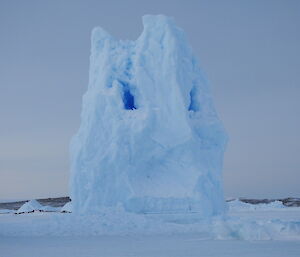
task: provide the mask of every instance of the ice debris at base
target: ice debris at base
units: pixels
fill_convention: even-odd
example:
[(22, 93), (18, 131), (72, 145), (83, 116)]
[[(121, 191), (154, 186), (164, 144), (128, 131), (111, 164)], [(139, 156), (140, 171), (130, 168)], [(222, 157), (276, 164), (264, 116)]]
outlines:
[[(103, 235), (160, 235), (183, 234), (190, 234), (197, 235), (199, 240), (215, 239), (254, 240), (300, 240), (300, 208), (286, 208), (282, 219), (279, 219), (281, 210), (277, 209), (273, 209), (273, 214), (272, 218), (267, 217), (267, 212), (258, 210), (245, 213), (243, 217), (228, 216), (216, 217), (205, 220), (200, 218), (196, 213), (182, 214), (181, 216), (177, 214), (137, 214), (124, 211), (120, 206), (116, 208), (106, 208), (102, 209), (100, 214), (94, 215), (84, 215), (57, 213), (42, 213), (27, 215), (13, 215), (9, 214), (0, 216), (0, 236), (80, 236)], [(239, 212), (235, 214), (240, 214), (243, 212)]]
[(72, 211), (72, 202), (70, 202), (72, 201), (68, 202), (62, 207), (60, 211), (62, 212), (71, 213)]
[(139, 38), (135, 41), (116, 40), (101, 28), (94, 28), (92, 35), (92, 40), (88, 89), (83, 98), (81, 121), (81, 125), (71, 144), (71, 196), (73, 203), (73, 211), (77, 213), (99, 213), (103, 207), (115, 207), (120, 203), (128, 212), (139, 213), (197, 213), (203, 218), (223, 213), (226, 208), (223, 195), (222, 176), (223, 155), (227, 139), (226, 134), (214, 108), (210, 90), (182, 30), (176, 26), (172, 19), (161, 15), (154, 16), (146, 15), (143, 19), (144, 30)]

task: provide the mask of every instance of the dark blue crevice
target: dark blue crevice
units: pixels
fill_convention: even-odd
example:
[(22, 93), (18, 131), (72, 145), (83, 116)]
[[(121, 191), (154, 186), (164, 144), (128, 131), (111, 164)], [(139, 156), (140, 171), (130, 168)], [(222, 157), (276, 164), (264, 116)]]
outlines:
[(124, 105), (124, 109), (128, 110), (132, 110), (137, 109), (135, 105), (134, 98), (130, 90), (129, 84), (128, 83), (123, 81), (119, 81), (122, 86), (123, 95), (122, 97)]
[(196, 98), (196, 88), (194, 87), (190, 92), (190, 104), (188, 108), (189, 111), (193, 111), (195, 112), (199, 111), (199, 105)]

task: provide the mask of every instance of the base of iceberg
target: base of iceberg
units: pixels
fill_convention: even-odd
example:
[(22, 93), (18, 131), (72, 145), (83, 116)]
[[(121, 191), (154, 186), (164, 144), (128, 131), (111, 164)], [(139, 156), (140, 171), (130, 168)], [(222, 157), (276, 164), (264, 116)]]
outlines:
[[(200, 215), (196, 213), (182, 214), (175, 213), (163, 214), (151, 213), (153, 214), (137, 214), (124, 211), (122, 206), (111, 208), (101, 208), (101, 214), (93, 215), (80, 215), (72, 213), (34, 212), (17, 215), (13, 214), (0, 214), (0, 236), (105, 236), (146, 235), (150, 236), (157, 235), (180, 235), (184, 234), (197, 235), (199, 240), (213, 240), (217, 239), (224, 240), (300, 240), (300, 207), (283, 207), (276, 204), (264, 204), (256, 209), (246, 207), (232, 201), (229, 205), (229, 210), (228, 215), (205, 219)], [(67, 209), (72, 206), (69, 205), (65, 207)]]

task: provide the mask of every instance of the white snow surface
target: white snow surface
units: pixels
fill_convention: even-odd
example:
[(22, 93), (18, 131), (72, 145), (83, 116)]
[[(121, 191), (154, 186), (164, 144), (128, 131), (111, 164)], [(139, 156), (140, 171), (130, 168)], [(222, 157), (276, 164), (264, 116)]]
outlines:
[(299, 257), (300, 249), (300, 241), (255, 241), (227, 240), (202, 240), (196, 235), (186, 235), (174, 236), (170, 236), (115, 236), (99, 237), (95, 236), (81, 237), (0, 237), (0, 242), (1, 256), (16, 257)]
[(137, 214), (125, 212), (121, 207), (102, 209), (102, 214), (94, 215), (80, 215), (68, 213), (33, 212), (18, 215), (10, 214), (0, 214), (0, 256), (47, 257), (77, 257), (88, 256), (92, 257), (131, 256), (143, 257), (148, 256), (163, 257), (167, 256), (178, 257), (196, 256), (225, 257), (245, 256), (258, 257), (296, 257), (300, 256), (300, 207), (293, 207), (273, 208), (266, 204), (257, 209), (240, 207), (230, 208), (227, 216), (217, 217), (204, 221), (194, 213), (180, 215), (176, 214)]
[(125, 41), (115, 39), (101, 28), (95, 28), (92, 33), (92, 40), (88, 89), (83, 98), (81, 125), (71, 144), (71, 195), (74, 213), (98, 213), (104, 208), (122, 206), (126, 211), (134, 213), (197, 213), (203, 218), (221, 214), (226, 210), (223, 194), (221, 170), (227, 137), (214, 108), (210, 90), (182, 30), (176, 26), (172, 19), (161, 15), (153, 16), (147, 15), (143, 17), (144, 30), (136, 41)]

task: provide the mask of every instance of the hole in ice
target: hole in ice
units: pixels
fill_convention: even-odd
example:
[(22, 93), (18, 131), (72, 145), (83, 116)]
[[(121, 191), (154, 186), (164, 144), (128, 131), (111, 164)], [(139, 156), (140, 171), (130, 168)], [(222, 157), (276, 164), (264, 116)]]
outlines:
[(122, 97), (124, 105), (124, 109), (128, 110), (132, 110), (136, 109), (134, 101), (134, 97), (130, 91), (130, 88), (128, 83), (123, 81), (119, 81), (122, 86), (123, 95)]
[(199, 105), (196, 98), (196, 88), (194, 87), (190, 92), (190, 104), (188, 108), (189, 111), (193, 111), (195, 112), (199, 111)]

